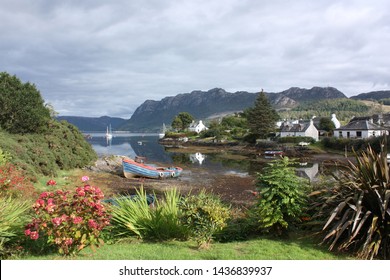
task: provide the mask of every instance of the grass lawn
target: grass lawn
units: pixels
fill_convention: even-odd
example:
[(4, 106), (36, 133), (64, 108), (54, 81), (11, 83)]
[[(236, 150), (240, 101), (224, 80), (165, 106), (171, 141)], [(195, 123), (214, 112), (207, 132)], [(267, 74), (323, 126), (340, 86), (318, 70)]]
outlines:
[(178, 241), (173, 241), (157, 243), (143, 242), (132, 239), (123, 240), (114, 244), (107, 244), (102, 246), (94, 251), (89, 248), (82, 251), (76, 256), (70, 257), (64, 257), (55, 253), (37, 256), (31, 255), (26, 255), (16, 259), (31, 260), (135, 260), (339, 260), (354, 259), (346, 255), (332, 253), (327, 251), (326, 247), (317, 245), (312, 240), (304, 238), (300, 239), (296, 238), (285, 240), (279, 240), (267, 238), (261, 238), (245, 241), (225, 243), (213, 243), (208, 249), (198, 249), (195, 242), (188, 241), (184, 242)]

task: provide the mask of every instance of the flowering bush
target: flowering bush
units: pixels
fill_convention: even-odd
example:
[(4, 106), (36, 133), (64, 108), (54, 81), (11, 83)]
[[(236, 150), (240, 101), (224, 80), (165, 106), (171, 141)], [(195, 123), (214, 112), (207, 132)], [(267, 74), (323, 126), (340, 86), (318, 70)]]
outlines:
[(104, 196), (101, 190), (97, 187), (87, 184), (82, 187), (78, 187), (72, 192), (59, 190), (52, 192), (43, 192), (36, 201), (33, 207), (35, 212), (35, 216), (32, 221), (25, 228), (25, 235), (33, 240), (37, 240), (42, 236), (47, 236), (49, 244), (53, 244), (59, 247), (59, 252), (63, 254), (67, 254), (75, 253), (90, 245), (93, 246), (103, 242), (99, 237), (102, 229), (109, 224), (109, 216), (101, 200)]
[(35, 193), (35, 189), (33, 185), (29, 179), (24, 176), (23, 172), (14, 166), (13, 164), (8, 163), (0, 166), (0, 194), (6, 195), (10, 195), (14, 197), (32, 197)]

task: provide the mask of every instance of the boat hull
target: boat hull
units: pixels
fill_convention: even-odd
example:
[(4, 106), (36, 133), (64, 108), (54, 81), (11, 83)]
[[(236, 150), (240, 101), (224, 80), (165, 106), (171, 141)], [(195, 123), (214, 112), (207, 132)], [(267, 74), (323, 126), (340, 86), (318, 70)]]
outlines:
[(182, 168), (178, 167), (156, 167), (137, 162), (131, 159), (124, 158), (122, 160), (123, 172), (125, 177), (128, 178), (140, 177), (156, 179), (171, 178), (175, 178), (180, 176), (182, 172)]

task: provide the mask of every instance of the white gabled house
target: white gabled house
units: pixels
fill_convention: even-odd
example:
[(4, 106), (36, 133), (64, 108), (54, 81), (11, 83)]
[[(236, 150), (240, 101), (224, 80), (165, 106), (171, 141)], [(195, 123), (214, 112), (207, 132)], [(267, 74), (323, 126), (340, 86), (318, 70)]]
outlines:
[(302, 122), (296, 123), (286, 122), (282, 124), (280, 133), (280, 137), (311, 137), (316, 141), (320, 140), (319, 139), (319, 132), (317, 128), (316, 128), (312, 119), (310, 121), (306, 122)]
[(359, 118), (354, 118), (346, 125), (338, 128), (334, 130), (334, 137), (339, 138), (352, 138), (363, 139), (380, 136), (388, 134), (386, 128), (373, 122), (372, 118), (363, 117)]
[(201, 119), (197, 124), (194, 120), (191, 124), (188, 129), (193, 132), (199, 133), (203, 131), (208, 129), (203, 123)]

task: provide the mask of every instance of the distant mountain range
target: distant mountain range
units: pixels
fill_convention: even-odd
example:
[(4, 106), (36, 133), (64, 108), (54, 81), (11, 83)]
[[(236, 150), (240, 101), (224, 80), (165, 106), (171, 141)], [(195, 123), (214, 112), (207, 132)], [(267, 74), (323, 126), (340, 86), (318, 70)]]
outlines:
[(383, 99), (390, 98), (390, 92), (389, 90), (387, 91), (375, 91), (367, 93), (362, 93), (356, 96), (351, 97), (351, 99), (364, 100), (378, 100), (378, 101)]
[[(123, 130), (136, 131), (144, 130), (146, 127), (148, 130), (157, 131), (161, 127), (163, 123), (170, 124), (175, 116), (181, 112), (187, 112), (197, 119), (206, 119), (216, 115), (220, 116), (236, 112), (242, 111), (247, 108), (253, 106), (258, 93), (251, 93), (244, 91), (232, 93), (220, 88), (215, 88), (208, 91), (193, 91), (190, 93), (179, 94), (172, 97), (165, 97), (160, 101), (148, 100), (138, 107), (130, 119), (122, 126)], [(334, 98), (347, 98), (343, 93), (334, 88), (328, 87), (327, 88), (315, 87), (311, 89), (303, 89), (294, 87), (279, 93), (266, 93), (269, 100), (275, 109), (290, 109), (298, 105), (302, 102)]]
[[(65, 120), (75, 125), (82, 131), (105, 131), (107, 126), (111, 124), (113, 130), (124, 130), (134, 132), (158, 132), (164, 123), (170, 125), (174, 117), (181, 112), (187, 112), (197, 119), (206, 119), (218, 116), (223, 116), (232, 113), (242, 111), (247, 108), (253, 106), (258, 93), (252, 93), (244, 91), (240, 91), (232, 93), (220, 88), (215, 88), (207, 91), (193, 91), (189, 93), (183, 93), (170, 97), (166, 97), (159, 101), (147, 100), (137, 108), (129, 120), (120, 118), (102, 117), (98, 118), (84, 117), (64, 116), (57, 118)], [(328, 99), (332, 99), (347, 98), (344, 94), (335, 88), (331, 87), (314, 87), (310, 89), (305, 89), (294, 87), (277, 93), (265, 93), (273, 107), (277, 110), (287, 110), (295, 107), (303, 103)], [(390, 91), (382, 91), (378, 92), (365, 93), (352, 97), (354, 99), (374, 99), (378, 100), (390, 97)]]
[(79, 128), (79, 130), (84, 131), (95, 131), (97, 132), (102, 131), (106, 131), (107, 127), (111, 125), (112, 130), (118, 130), (121, 126), (125, 124), (127, 120), (125, 119), (113, 117), (106, 116), (98, 117), (99, 118), (92, 117), (70, 116), (60, 116), (56, 118), (61, 121), (61, 120), (65, 120)]

